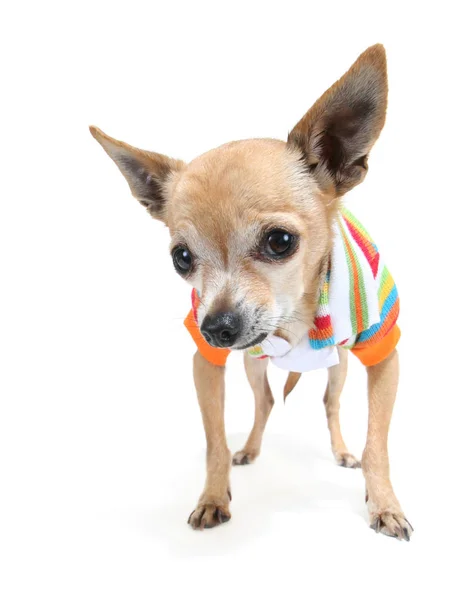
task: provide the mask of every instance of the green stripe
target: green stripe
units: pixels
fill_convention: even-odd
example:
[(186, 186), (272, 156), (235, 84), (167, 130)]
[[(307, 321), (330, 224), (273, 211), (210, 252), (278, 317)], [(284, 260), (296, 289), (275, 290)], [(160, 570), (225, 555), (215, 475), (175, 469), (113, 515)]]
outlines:
[(354, 215), (346, 208), (342, 208), (341, 213), (360, 231), (362, 235), (368, 239), (371, 243), (374, 243), (371, 237), (367, 231), (364, 227)]

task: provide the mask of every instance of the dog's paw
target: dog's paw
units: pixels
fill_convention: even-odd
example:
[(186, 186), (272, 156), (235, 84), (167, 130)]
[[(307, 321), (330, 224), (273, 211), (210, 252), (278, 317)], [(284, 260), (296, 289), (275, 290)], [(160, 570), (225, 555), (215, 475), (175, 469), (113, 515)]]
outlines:
[(409, 541), (414, 529), (406, 518), (403, 513), (386, 510), (378, 513), (371, 513), (370, 518), (370, 527), (378, 533), (382, 533), (390, 537), (394, 537), (400, 540), (404, 540)]
[(198, 529), (200, 530), (212, 528), (222, 524), (230, 520), (231, 516), (229, 509), (229, 500), (231, 500), (231, 494), (229, 490), (227, 492), (227, 498), (220, 500), (218, 498), (208, 497), (201, 497), (198, 505), (188, 518), (188, 524), (194, 529)]
[(361, 462), (355, 457), (351, 454), (346, 452), (344, 453), (335, 453), (335, 458), (338, 465), (343, 467), (350, 468), (361, 468)]
[(251, 464), (258, 456), (258, 452), (253, 451), (249, 451), (245, 449), (238, 451), (233, 455), (232, 463), (234, 466)]

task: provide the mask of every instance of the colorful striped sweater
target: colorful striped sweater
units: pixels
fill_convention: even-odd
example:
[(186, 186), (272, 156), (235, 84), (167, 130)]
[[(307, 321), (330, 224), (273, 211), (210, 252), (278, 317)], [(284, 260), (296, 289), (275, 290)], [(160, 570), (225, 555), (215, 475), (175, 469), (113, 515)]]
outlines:
[[(376, 245), (359, 221), (346, 209), (342, 209), (336, 221), (334, 232), (334, 241), (328, 270), (320, 291), (318, 308), (313, 326), (302, 340), (293, 347), (285, 340), (272, 334), (258, 346), (248, 349), (249, 355), (259, 358), (269, 357), (278, 366), (290, 371), (300, 372), (338, 365), (337, 345), (351, 350), (367, 367), (379, 363), (391, 353), (398, 343), (400, 331), (396, 323), (399, 312), (398, 292), (393, 279), (381, 258)], [(211, 362), (218, 365), (225, 365), (229, 350), (214, 348), (207, 344), (198, 330), (196, 315), (199, 298), (194, 289), (192, 296), (193, 308), (185, 322), (201, 353)]]

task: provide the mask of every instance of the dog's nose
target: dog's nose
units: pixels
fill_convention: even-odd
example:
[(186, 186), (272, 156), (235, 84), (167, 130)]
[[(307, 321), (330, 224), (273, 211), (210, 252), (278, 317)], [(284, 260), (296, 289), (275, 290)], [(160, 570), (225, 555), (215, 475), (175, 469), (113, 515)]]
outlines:
[(226, 348), (232, 346), (238, 338), (241, 330), (241, 320), (238, 314), (231, 312), (220, 312), (212, 315), (207, 315), (204, 319), (201, 326), (201, 332), (208, 343), (214, 346), (222, 347)]

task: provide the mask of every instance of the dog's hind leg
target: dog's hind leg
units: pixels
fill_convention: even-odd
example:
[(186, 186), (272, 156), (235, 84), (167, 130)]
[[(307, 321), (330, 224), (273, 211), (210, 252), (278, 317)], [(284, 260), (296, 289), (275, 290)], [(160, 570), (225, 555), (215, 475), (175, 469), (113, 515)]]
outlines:
[(244, 448), (233, 455), (233, 465), (243, 465), (251, 463), (259, 455), (261, 446), (263, 433), (270, 413), (274, 403), (274, 401), (267, 377), (268, 358), (262, 359), (252, 358), (248, 353), (244, 353), (244, 363), (247, 377), (253, 391), (255, 402), (255, 415), (253, 427)]
[(338, 348), (339, 358), (339, 364), (328, 369), (328, 382), (324, 398), (324, 402), (331, 439), (331, 445), (333, 453), (337, 462), (340, 466), (354, 468), (360, 467), (361, 463), (354, 456), (348, 452), (346, 445), (341, 434), (339, 414), (340, 408), (340, 396), (346, 379), (348, 358), (348, 351), (342, 348)]

